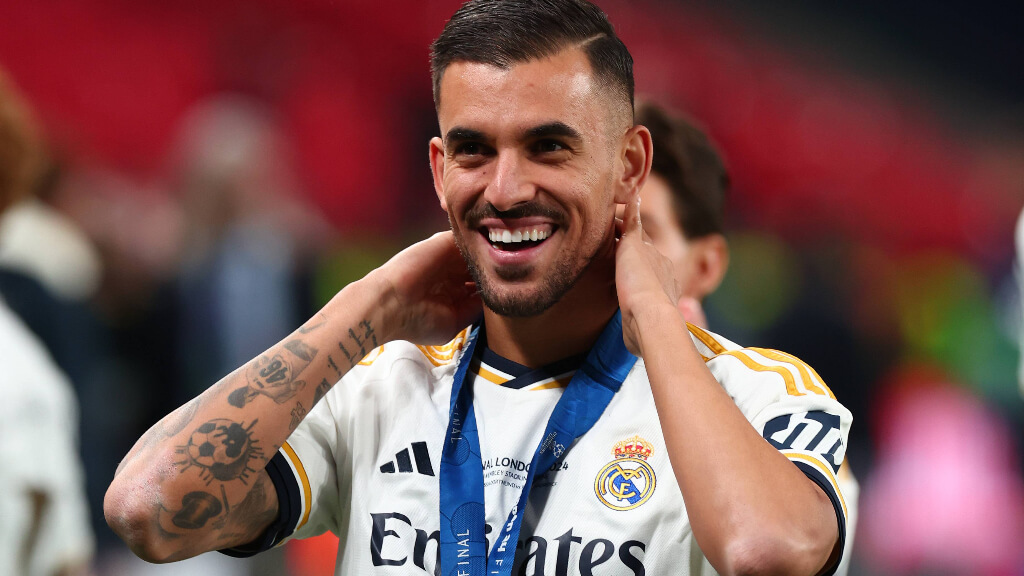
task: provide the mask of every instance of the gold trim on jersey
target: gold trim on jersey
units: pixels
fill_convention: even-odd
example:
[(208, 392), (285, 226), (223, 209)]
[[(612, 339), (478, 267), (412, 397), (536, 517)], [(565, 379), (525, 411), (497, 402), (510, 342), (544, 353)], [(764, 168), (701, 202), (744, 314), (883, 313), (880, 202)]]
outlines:
[[(479, 359), (474, 359), (470, 367), (471, 372), (477, 376), (497, 385), (502, 386), (516, 379), (511, 375), (507, 374), (484, 363)], [(521, 390), (534, 391), (555, 389), (567, 387), (576, 371), (574, 370), (553, 377), (547, 378), (522, 387)]]
[(433, 346), (415, 345), (433, 365), (439, 367), (448, 364), (452, 362), (456, 354), (464, 345), (469, 333), (471, 327), (467, 327), (457, 334), (454, 339), (445, 345), (437, 346)]
[[(689, 331), (715, 355), (708, 357), (701, 353), (706, 363), (717, 356), (731, 356), (736, 358), (749, 368), (759, 372), (773, 372), (782, 377), (788, 394), (794, 396), (803, 396), (805, 392), (837, 399), (817, 372), (812, 367), (793, 355), (776, 350), (755, 347), (736, 350), (729, 350), (709, 333), (697, 326), (687, 323)], [(765, 365), (755, 360), (751, 353), (755, 353), (784, 366)], [(793, 375), (794, 369), (799, 376), (799, 382)]]
[(773, 372), (780, 375), (784, 380), (787, 392), (790, 396), (801, 396), (805, 394), (799, 391), (791, 371), (786, 368), (778, 366), (766, 366), (755, 361), (751, 358), (741, 349), (736, 351), (729, 351), (718, 355), (723, 356), (730, 356), (738, 359), (749, 368), (755, 371), (762, 372)]
[(489, 381), (498, 385), (502, 385), (513, 379), (505, 375), (496, 373), (497, 372), (491, 370), (486, 367), (477, 359), (472, 366), (476, 375), (477, 375)]
[(837, 479), (828, 465), (822, 463), (819, 459), (804, 453), (788, 450), (782, 450), (781, 453), (791, 460), (800, 460), (810, 464), (823, 473), (832, 485), (841, 502), (845, 519), (849, 517), (848, 509)]
[(710, 335), (710, 334), (694, 324), (687, 323), (690, 332), (695, 336), (715, 355), (724, 353), (728, 350)]
[(281, 446), (291, 462), (297, 474), (302, 485), (303, 493), (303, 515), (301, 520), (295, 528), (295, 532), (305, 525), (309, 518), (311, 510), (311, 489), (307, 474), (299, 458), (294, 450), (286, 440)]
[[(749, 348), (768, 358), (784, 364), (791, 364), (796, 367), (806, 388), (812, 392), (824, 396), (826, 395), (834, 399), (836, 398), (828, 387), (812, 367), (796, 357), (784, 352), (770, 349), (756, 348)], [(821, 388), (816, 383), (816, 382), (821, 383)]]

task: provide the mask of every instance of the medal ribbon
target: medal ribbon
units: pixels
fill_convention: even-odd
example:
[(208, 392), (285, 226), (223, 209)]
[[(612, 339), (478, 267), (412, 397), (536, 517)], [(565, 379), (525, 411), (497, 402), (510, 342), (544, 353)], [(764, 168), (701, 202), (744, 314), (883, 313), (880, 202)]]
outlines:
[(551, 414), (540, 443), (536, 450), (519, 499), (501, 528), (488, 556), (485, 522), (483, 467), (477, 426), (473, 406), (473, 382), (467, 376), (479, 334), (479, 325), (471, 332), (457, 368), (451, 395), (450, 420), (444, 444), (440, 469), (440, 559), (442, 576), (510, 575), (513, 566), (521, 522), (525, 512), (529, 492), (536, 475), (548, 471), (576, 440), (591, 428), (606, 408), (637, 360), (625, 347), (622, 336), (621, 313), (617, 311), (566, 388)]

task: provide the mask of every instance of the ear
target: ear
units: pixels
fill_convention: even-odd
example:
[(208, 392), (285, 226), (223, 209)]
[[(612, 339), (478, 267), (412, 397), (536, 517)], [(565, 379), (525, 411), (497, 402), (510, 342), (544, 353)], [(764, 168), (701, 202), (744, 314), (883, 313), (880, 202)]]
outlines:
[(721, 283), (727, 271), (729, 262), (729, 251), (727, 242), (724, 236), (720, 234), (711, 234), (703, 237), (690, 240), (690, 256), (692, 263), (692, 275), (689, 280), (690, 288), (687, 292), (700, 300), (714, 292)]
[(653, 156), (653, 146), (650, 133), (646, 127), (637, 125), (629, 129), (624, 136), (620, 160), (622, 164), (622, 173), (616, 184), (614, 203), (625, 204), (640, 191), (650, 172)]
[(446, 212), (448, 211), (444, 194), (443, 189), (444, 159), (444, 151), (443, 142), (440, 137), (433, 137), (429, 143), (429, 158), (435, 191), (442, 209)]

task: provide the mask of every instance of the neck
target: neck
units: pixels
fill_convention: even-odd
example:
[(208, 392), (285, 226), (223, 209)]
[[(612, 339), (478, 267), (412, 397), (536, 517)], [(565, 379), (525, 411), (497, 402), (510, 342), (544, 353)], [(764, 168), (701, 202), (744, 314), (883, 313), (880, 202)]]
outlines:
[(501, 316), (485, 307), (484, 316), (488, 347), (500, 356), (531, 368), (537, 368), (567, 357), (587, 352), (596, 341), (618, 307), (614, 281), (614, 258), (609, 262), (600, 258), (590, 265), (571, 290), (549, 309), (539, 315), (525, 318)]

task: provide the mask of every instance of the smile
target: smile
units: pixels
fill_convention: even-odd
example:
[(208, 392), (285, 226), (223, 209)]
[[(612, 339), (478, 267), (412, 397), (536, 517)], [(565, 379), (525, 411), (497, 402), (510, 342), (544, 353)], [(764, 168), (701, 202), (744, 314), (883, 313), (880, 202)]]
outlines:
[(480, 232), (487, 237), (492, 246), (498, 249), (506, 251), (517, 251), (537, 246), (551, 236), (555, 230), (548, 226), (538, 227), (537, 226), (512, 229), (499, 227), (483, 227)]

